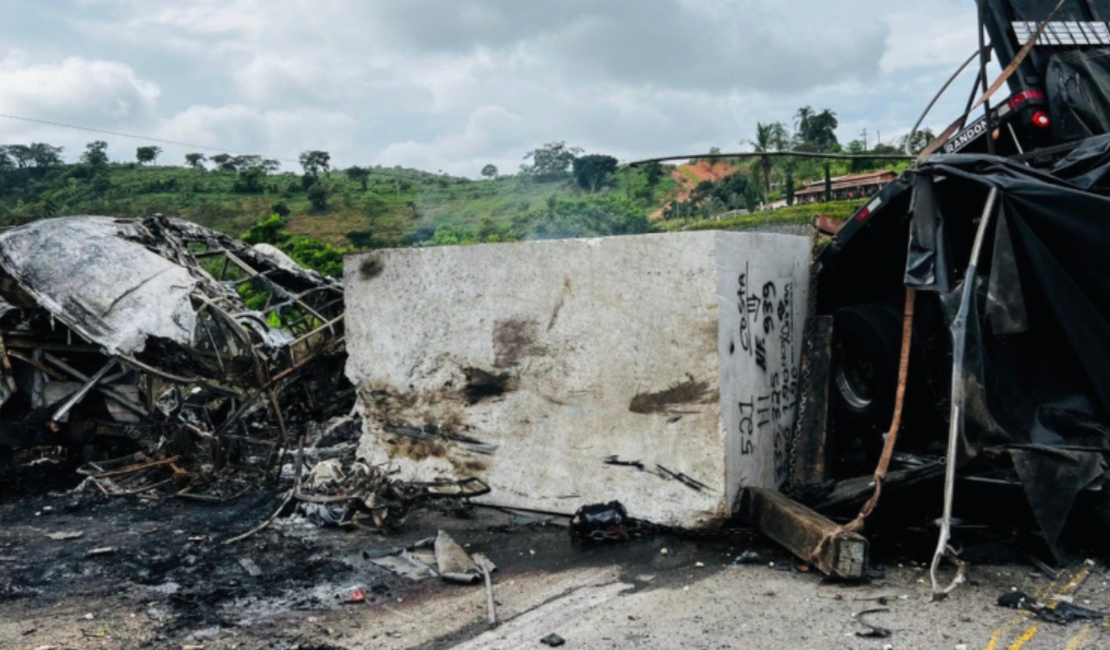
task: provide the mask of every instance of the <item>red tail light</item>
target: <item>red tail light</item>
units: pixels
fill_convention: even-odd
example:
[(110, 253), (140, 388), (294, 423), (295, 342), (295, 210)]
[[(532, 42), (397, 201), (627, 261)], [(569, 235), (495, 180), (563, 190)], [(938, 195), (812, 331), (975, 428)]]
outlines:
[(1008, 105), (1011, 110), (1015, 110), (1021, 105), (1030, 100), (1043, 100), (1045, 97), (1044, 93), (1038, 90), (1026, 90), (1011, 97), (1008, 101)]
[(881, 197), (877, 196), (874, 199), (858, 212), (855, 218), (859, 222), (863, 222), (867, 220), (875, 210), (876, 210), (884, 203)]
[(1043, 111), (1038, 111), (1033, 114), (1032, 119), (1033, 125), (1039, 128), (1046, 129), (1051, 126), (1051, 121), (1049, 115)]

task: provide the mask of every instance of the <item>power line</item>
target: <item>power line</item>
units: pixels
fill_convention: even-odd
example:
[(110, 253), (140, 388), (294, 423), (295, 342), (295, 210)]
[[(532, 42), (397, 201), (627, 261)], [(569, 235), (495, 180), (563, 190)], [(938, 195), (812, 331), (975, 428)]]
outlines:
[[(0, 113), (0, 117), (15, 120), (44, 125), (116, 136), (189, 148), (206, 150), (238, 155), (259, 155), (245, 152), (229, 150), (228, 149), (195, 144), (141, 135), (132, 134), (90, 127), (50, 121), (8, 114)], [(298, 160), (279, 158), (271, 158), (279, 161), (299, 164)]]

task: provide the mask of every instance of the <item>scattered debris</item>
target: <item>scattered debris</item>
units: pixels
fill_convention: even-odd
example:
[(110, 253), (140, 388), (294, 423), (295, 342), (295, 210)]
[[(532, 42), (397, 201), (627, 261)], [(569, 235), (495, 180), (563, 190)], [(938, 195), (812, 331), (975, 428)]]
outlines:
[(70, 531), (66, 532), (57, 532), (45, 535), (51, 540), (60, 541), (76, 539), (80, 538), (84, 536), (84, 531)]
[(545, 637), (540, 640), (541, 643), (550, 647), (558, 647), (562, 646), (566, 643), (564, 639), (560, 636), (554, 633), (552, 633)]
[(1047, 605), (1021, 591), (1004, 592), (997, 600), (999, 606), (1031, 612), (1038, 618), (1044, 621), (1060, 625), (1066, 625), (1075, 621), (1084, 620), (1101, 620), (1106, 616), (1103, 612), (1076, 605), (1070, 602), (1060, 601)]
[(86, 558), (98, 557), (99, 556), (112, 555), (116, 553), (118, 549), (115, 547), (103, 547), (101, 548), (96, 548), (92, 549), (85, 554)]
[(415, 581), (436, 577), (452, 582), (464, 584), (472, 584), (481, 580), (489, 573), (496, 570), (496, 566), (484, 555), (471, 556), (445, 532), (440, 529), (436, 537), (419, 541), (406, 547), (388, 547), (364, 552), (362, 556), (374, 564)]
[(262, 571), (251, 558), (240, 558), (239, 563), (250, 576), (255, 577), (262, 575)]
[(496, 609), (491, 578), (491, 572), (496, 570), (496, 566), (483, 554), (477, 554), (473, 556), (474, 561), (482, 572), (486, 588), (489, 624), (492, 627), (497, 625)]
[(406, 551), (405, 547), (393, 546), (388, 546), (375, 549), (367, 550), (362, 553), (364, 559), (373, 560), (396, 555)]
[(747, 565), (762, 564), (763, 561), (761, 555), (753, 551), (745, 551), (733, 560), (733, 566)]
[(394, 555), (371, 559), (373, 564), (415, 581), (438, 577), (438, 573), (430, 566), (424, 562), (416, 558), (407, 550), (403, 549)]
[(886, 608), (877, 608), (863, 611), (853, 616), (861, 625), (869, 629), (865, 631), (856, 632), (857, 637), (863, 638), (886, 639), (892, 636), (892, 630), (879, 626), (873, 625), (864, 620), (864, 617), (872, 614), (887, 613), (891, 611)]
[(623, 505), (616, 500), (605, 504), (598, 504), (583, 506), (575, 513), (570, 523), (571, 534), (578, 540), (584, 542), (603, 542), (624, 541), (647, 534), (656, 528), (646, 522), (629, 517)]
[(367, 599), (365, 591), (361, 588), (356, 587), (343, 590), (335, 594), (335, 599), (345, 604), (356, 604), (365, 603)]
[(438, 573), (445, 580), (466, 584), (470, 584), (482, 578), (483, 572), (467, 552), (445, 532), (440, 529), (435, 542), (435, 554)]

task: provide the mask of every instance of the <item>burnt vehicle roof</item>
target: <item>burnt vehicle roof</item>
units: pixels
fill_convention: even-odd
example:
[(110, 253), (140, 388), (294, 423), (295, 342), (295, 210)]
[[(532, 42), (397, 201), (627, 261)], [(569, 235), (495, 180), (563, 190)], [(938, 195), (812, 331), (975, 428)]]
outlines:
[(0, 233), (0, 267), (42, 307), (86, 338), (113, 353), (129, 354), (142, 351), (148, 337), (154, 336), (185, 345), (190, 344), (197, 321), (189, 296), (200, 281), (184, 267), (138, 243), (142, 222), (101, 217), (80, 216), (61, 219), (42, 220)]
[(236, 290), (207, 273), (188, 247), (196, 245), (226, 249), (261, 269), (270, 279), (294, 285), (288, 292), (316, 287), (339, 291), (339, 282), (298, 266), (274, 247), (252, 246), (186, 221), (166, 218), (126, 219), (98, 216), (73, 216), (35, 221), (0, 233), (0, 269), (19, 287), (7, 287), (9, 302), (33, 302), (86, 339), (104, 348), (109, 354), (141, 354), (149, 338), (189, 346), (196, 335), (197, 291), (208, 300), (234, 304), (237, 312), (248, 312)]

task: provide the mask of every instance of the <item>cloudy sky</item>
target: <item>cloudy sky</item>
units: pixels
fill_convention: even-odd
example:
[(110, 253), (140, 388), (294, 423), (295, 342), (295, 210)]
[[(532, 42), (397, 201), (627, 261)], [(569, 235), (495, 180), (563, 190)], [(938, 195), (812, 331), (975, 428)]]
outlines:
[[(888, 141), (907, 131), (938, 86), (976, 47), (974, 3), (969, 0), (579, 0), (174, 0), (0, 0), (0, 114), (102, 129), (290, 160), (307, 148), (330, 150), (337, 165), (401, 165), (474, 177), (490, 161), (505, 171), (516, 170), (525, 151), (555, 139), (622, 159), (734, 149), (753, 135), (757, 121), (789, 120), (800, 105), (832, 109), (840, 116), (842, 142), (878, 132)], [(0, 143), (43, 141), (65, 146), (71, 160), (94, 138), (108, 141), (114, 159), (129, 159), (143, 142), (0, 117)], [(929, 125), (944, 126), (963, 108), (971, 77), (938, 107)], [(178, 163), (192, 147), (163, 144), (162, 164)]]

